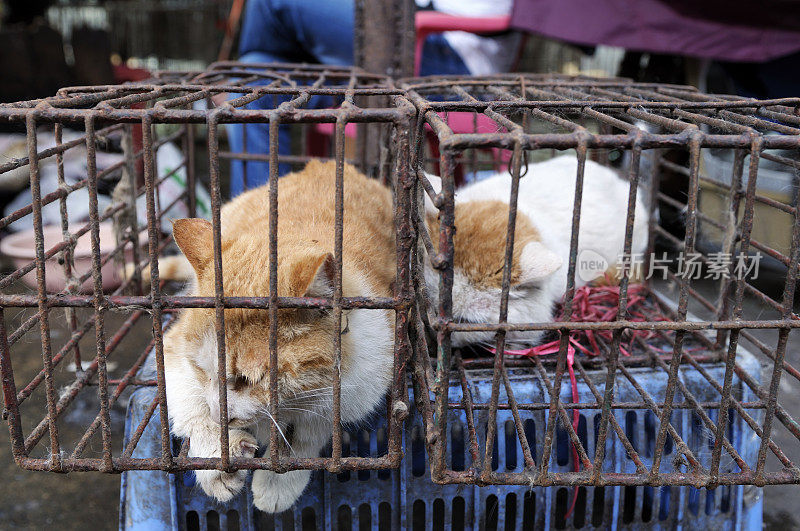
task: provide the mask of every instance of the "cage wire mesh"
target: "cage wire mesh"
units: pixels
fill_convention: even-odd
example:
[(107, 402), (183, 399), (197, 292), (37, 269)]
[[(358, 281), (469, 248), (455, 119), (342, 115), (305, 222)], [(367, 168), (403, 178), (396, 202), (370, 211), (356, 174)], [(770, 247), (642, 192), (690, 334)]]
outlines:
[[(419, 111), (414, 161), (420, 197), (415, 218), (418, 226), (417, 327), (427, 320), (436, 333), (415, 348), (415, 406), (422, 416), (431, 477), (439, 484), (594, 486), (593, 497), (583, 488), (575, 491), (584, 505), (603, 504), (603, 486), (620, 485), (633, 489), (630, 502), (658, 509), (674, 484), (713, 488), (722, 485), (797, 483), (799, 472), (791, 457), (799, 434), (781, 378), (798, 378), (787, 348), (797, 323), (794, 302), (798, 255), (797, 189), (798, 99), (759, 101), (732, 96), (708, 96), (689, 87), (551, 75), (512, 75), (484, 78), (405, 79), (400, 85)], [(623, 273), (609, 323), (572, 317), (577, 306), (576, 271), (581, 204), (593, 199), (583, 196), (584, 169), (591, 159), (613, 167), (629, 181), (624, 255), (630, 259), (634, 207), (638, 193), (649, 202), (649, 241), (641, 275), (665, 252), (695, 254), (706, 275), (721, 252), (748, 257), (760, 252), (780, 289), (734, 274), (732, 263), (710, 281), (686, 275), (672, 259), (664, 281), (647, 278), (643, 286), (634, 286), (630, 265)], [(508, 322), (509, 292), (520, 179), (548, 179), (527, 163), (548, 159), (566, 149), (577, 159), (566, 292), (557, 322)], [(475, 322), (453, 313), (457, 185), (500, 171), (512, 174), (509, 207), (497, 321)], [(554, 355), (526, 357), (505, 354), (507, 334), (538, 329), (558, 335)], [(452, 333), (489, 331), (497, 356), (484, 349), (455, 349)], [(429, 299), (420, 265), (426, 253), (438, 276), (438, 298)], [(425, 220), (422, 195), (438, 209), (438, 230), (432, 234)], [(643, 314), (634, 320), (627, 303), (635, 296), (647, 301)], [(441, 176), (441, 193), (422, 169)], [(707, 491), (713, 503), (725, 505), (725, 495)], [(569, 357), (575, 332), (582, 332), (582, 342)], [(501, 463), (512, 452), (513, 465)], [(637, 497), (634, 486), (647, 486)]]
[[(22, 468), (51, 471), (156, 469), (174, 471), (204, 468), (324, 469), (332, 471), (397, 468), (404, 456), (403, 425), (409, 401), (405, 367), (413, 368), (414, 408), (420, 417), (409, 437), (414, 460), (424, 445), (427, 461), (416, 462), (437, 483), (500, 484), (526, 486), (718, 486), (798, 483), (800, 472), (790, 457), (800, 435), (790, 409), (781, 399), (781, 378), (800, 379), (786, 351), (798, 322), (793, 306), (798, 258), (797, 157), (800, 135), (797, 99), (762, 101), (702, 94), (691, 88), (557, 75), (522, 75), (481, 78), (392, 79), (346, 68), (299, 65), (246, 65), (219, 63), (202, 72), (164, 73), (143, 84), (65, 88), (52, 98), (0, 105), (0, 119), (25, 127), (27, 155), (1, 164), (0, 172), (29, 171), (32, 203), (0, 220), (6, 229), (32, 214), (36, 254), (0, 281), (3, 391), (15, 459)], [(214, 308), (220, 326), (224, 308), (265, 309), (273, 316), (279, 308), (383, 308), (395, 311), (395, 375), (385, 411), (387, 445), (379, 456), (344, 456), (338, 406), (334, 407), (331, 456), (297, 459), (274, 448), (261, 458), (230, 458), (224, 444), (221, 458), (189, 458), (187, 440), (173, 447), (168, 430), (163, 368), (163, 331), (184, 307)], [(588, 159), (614, 167), (630, 180), (626, 249), (629, 253), (636, 194), (644, 194), (650, 205), (648, 254), (660, 249), (697, 253), (705, 263), (720, 249), (747, 254), (758, 251), (771, 258), (781, 288), (778, 296), (756, 282), (727, 275), (714, 282), (691, 281), (670, 268), (667, 282), (648, 281), (640, 290), (649, 311), (643, 320), (629, 318), (626, 302), (635, 288), (624, 273), (611, 322), (570, 320), (543, 323), (459, 322), (452, 315), (454, 192), (456, 183), (499, 171), (509, 171), (518, 184), (528, 162), (546, 159), (570, 149), (578, 161), (578, 184)], [(225, 298), (219, 276), (214, 297), (177, 296), (158, 280), (157, 258), (172, 245), (166, 218), (175, 205), (184, 204), (187, 217), (198, 214), (197, 184), (208, 167), (211, 218), (218, 232), (222, 187), (231, 161), (267, 161), (272, 182), (277, 182), (279, 163), (299, 168), (311, 155), (350, 161), (394, 188), (398, 270), (393, 298), (341, 297), (340, 285), (333, 299), (282, 298), (272, 294)], [(142, 385), (156, 388), (153, 401), (121, 450), (115, 450), (113, 410), (130, 388)], [(503, 355), (506, 332), (541, 329), (559, 334), (558, 354), (526, 360)], [(271, 154), (236, 153), (224, 147), (223, 124), (269, 123)], [(450, 336), (454, 331), (496, 331), (496, 354), (452, 348)], [(597, 333), (600, 355), (566, 357), (570, 331), (609, 331), (609, 342)], [(132, 457), (147, 424), (155, 414), (161, 421), (159, 458)], [(580, 210), (572, 213), (571, 256), (563, 315), (571, 316)], [(422, 269), (426, 258), (438, 269), (441, 299), (427, 301)], [(502, 296), (507, 301), (516, 209), (511, 197)], [(88, 194), (89, 222), (69, 220), (69, 198), (84, 189)], [(67, 437), (63, 420), (79, 407), (91, 408), (91, 420), (73, 437)], [(85, 161), (85, 179), (67, 183), (63, 175), (64, 160), (77, 151)], [(24, 345), (41, 340), (41, 363), (32, 374), (19, 368)], [(159, 171), (159, 148), (168, 143), (179, 145), (182, 157), (177, 167)], [(161, 185), (177, 172), (186, 177), (186, 190), (165, 205)], [(107, 295), (103, 285), (124, 257), (137, 267)], [(425, 193), (441, 213), (438, 235), (429, 233), (423, 217)], [(42, 194), (39, 177), (48, 161), (55, 161), (58, 189)], [(59, 229), (54, 240), (46, 238), (42, 211), (57, 204)], [(291, 150), (278, 150), (278, 124), (288, 124), (293, 129)], [(90, 267), (79, 268), (76, 245), (88, 235)], [(109, 207), (100, 208), (97, 189), (111, 182), (114, 193)], [(770, 191), (759, 184), (768, 170), (786, 179)], [(111, 251), (102, 251), (102, 223), (113, 222)], [(139, 378), (149, 352), (155, 352), (155, 377)], [(443, 192), (433, 192), (422, 168), (442, 176)], [(99, 170), (99, 155), (117, 150), (122, 159)], [(633, 331), (651, 331), (646, 340), (635, 336), (624, 354), (620, 345)], [(150, 292), (141, 291), (141, 272), (152, 263)], [(246, 105), (271, 97), (272, 109), (254, 110)], [(66, 285), (54, 291), (47, 281), (61, 272)], [(39, 145), (41, 131), (53, 132), (54, 146)], [(312, 98), (330, 97), (327, 108), (310, 108)], [(679, 193), (668, 192), (665, 182), (678, 182)], [(569, 393), (572, 372), (580, 399)], [(214, 103), (223, 93), (232, 95), (226, 104)], [(19, 283), (35, 278), (34, 292)], [(65, 136), (68, 127), (81, 131), (75, 138)]]
[[(2, 371), (5, 402), (15, 460), (25, 469), (61, 471), (187, 470), (201, 468), (350, 469), (396, 467), (402, 455), (400, 429), (408, 400), (402, 360), (408, 357), (406, 314), (410, 301), (410, 234), (408, 170), (409, 133), (413, 107), (389, 79), (349, 68), (219, 63), (202, 72), (166, 73), (147, 82), (123, 85), (65, 88), (52, 98), (2, 105), (2, 120), (25, 126), (28, 156), (5, 162), (0, 172), (28, 169), (32, 202), (0, 220), (5, 229), (31, 213), (36, 256), (2, 279)], [(350, 307), (395, 310), (395, 376), (386, 406), (386, 440), (380, 455), (343, 456), (339, 393), (334, 393), (332, 412), (332, 451), (329, 457), (296, 458), (277, 448), (277, 425), (272, 432), (272, 450), (262, 458), (232, 458), (224, 442), (221, 458), (188, 458), (188, 439), (174, 453), (170, 437), (164, 378), (163, 332), (175, 321), (177, 309), (189, 307), (215, 309), (217, 331), (224, 333), (224, 308), (266, 309), (275, 324), (278, 308), (329, 308), (338, 318)], [(216, 275), (215, 296), (190, 297), (170, 292), (158, 276), (158, 255), (171, 246), (170, 217), (196, 217), (201, 209), (197, 184), (200, 164), (208, 168), (210, 200), (208, 215), (219, 232), (222, 181), (227, 161), (256, 160), (268, 161), (270, 181), (277, 184), (278, 166), (301, 167), (312, 157), (305, 155), (310, 134), (324, 137), (315, 154), (335, 159), (338, 174), (336, 262), (342, 267), (343, 161), (351, 161), (400, 192), (394, 198), (398, 266), (393, 298), (343, 297), (339, 279), (332, 299), (278, 297), (277, 293), (253, 293), (251, 297), (224, 297), (221, 271)], [(130, 431), (125, 447), (118, 450), (112, 410), (136, 384), (158, 389), (145, 417)], [(221, 134), (223, 124), (269, 123), (270, 155), (226, 151)], [(160, 420), (160, 457), (134, 457), (135, 449), (153, 415)], [(36, 336), (40, 337), (42, 362), (31, 378), (19, 367), (19, 354)], [(64, 181), (63, 161), (77, 151), (84, 161), (86, 177), (76, 182)], [(88, 221), (70, 219), (70, 195), (88, 190)], [(77, 434), (64, 429), (64, 418), (79, 408), (91, 408), (90, 420)], [(41, 172), (54, 157), (59, 186), (51, 193), (41, 194)], [(294, 156), (279, 155), (278, 123), (291, 127)], [(43, 224), (43, 210), (58, 204), (60, 228), (54, 237)], [(180, 147), (181, 157), (168, 168), (158, 163), (167, 142)], [(163, 184), (176, 174), (187, 181), (185, 188), (167, 199)], [(98, 171), (102, 149), (122, 150), (118, 161)], [(110, 205), (101, 209), (97, 191), (115, 177)], [(124, 257), (136, 267), (106, 294), (107, 282), (119, 276)], [(267, 113), (245, 107), (264, 97), (275, 107)], [(47, 131), (54, 131), (55, 145), (42, 150), (36, 142)], [(143, 380), (141, 370), (153, 351), (156, 371)], [(150, 264), (150, 293), (142, 291), (142, 271)], [(277, 186), (272, 187), (275, 197), (263, 209), (276, 219)], [(269, 248), (277, 254), (277, 226), (270, 227)], [(89, 266), (77, 251), (90, 239)], [(265, 277), (277, 280), (277, 262), (273, 259)], [(78, 128), (77, 138), (64, 141), (65, 127)], [(325, 108), (309, 108), (309, 101), (327, 97)], [(225, 368), (225, 341), (220, 341), (219, 362)], [(228, 417), (223, 413), (221, 438), (228, 434)], [(273, 390), (277, 386), (276, 368), (268, 375)], [(227, 372), (221, 371), (220, 389), (227, 389)], [(219, 262), (221, 250), (218, 231), (214, 251)], [(36, 287), (33, 292), (17, 283), (21, 278)], [(52, 280), (64, 275), (61, 289), (54, 289)], [(270, 357), (274, 368), (278, 347), (272, 344)], [(217, 94), (229, 97), (216, 106), (212, 100)], [(341, 389), (338, 371), (332, 385)], [(367, 125), (371, 133), (372, 147), (366, 140)], [(145, 346), (140, 339), (147, 336), (153, 339)], [(23, 308), (22, 316), (9, 314)], [(362, 165), (369, 153), (376, 156)], [(103, 224), (113, 223), (107, 234)]]

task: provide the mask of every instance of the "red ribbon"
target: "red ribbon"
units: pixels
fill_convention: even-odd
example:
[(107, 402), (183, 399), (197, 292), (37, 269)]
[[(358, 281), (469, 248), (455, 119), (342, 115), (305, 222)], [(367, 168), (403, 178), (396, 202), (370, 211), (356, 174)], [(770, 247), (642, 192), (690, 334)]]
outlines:
[[(619, 303), (619, 286), (605, 285), (601, 286), (584, 286), (576, 290), (573, 302), (572, 320), (583, 322), (610, 322), (616, 319)], [(578, 330), (570, 333), (567, 345), (567, 367), (570, 379), (573, 403), (580, 403), (580, 398), (573, 366), (576, 351), (589, 356), (598, 356), (602, 352), (596, 339), (600, 338), (607, 343), (612, 343), (613, 334), (611, 330)], [(639, 284), (629, 285), (626, 307), (629, 321), (648, 321), (639, 306), (645, 301), (644, 286)], [(557, 354), (560, 349), (560, 339), (537, 346), (520, 350), (506, 350), (504, 354), (519, 356), (539, 356)], [(636, 336), (647, 339), (653, 336), (655, 332), (642, 330), (631, 330), (629, 338), (625, 345), (620, 344), (620, 353), (629, 357), (631, 345)], [(579, 455), (575, 446), (571, 441), (571, 450), (575, 473), (580, 471)], [(565, 516), (565, 520), (571, 516), (577, 501), (578, 487), (575, 487), (569, 509)], [(572, 409), (573, 417), (572, 426), (577, 435), (580, 415), (577, 409)], [(563, 321), (566, 317), (562, 308), (555, 317), (555, 321)], [(654, 320), (667, 320), (663, 316)], [(494, 355), (497, 349), (489, 349)]]
[[(579, 396), (576, 377), (573, 368), (575, 352), (575, 347), (592, 355), (587, 349), (581, 345), (571, 336), (567, 346), (567, 366), (571, 384), (572, 396), (573, 403), (579, 403)], [(560, 346), (560, 341), (556, 340), (548, 343), (527, 349), (521, 350), (506, 350), (505, 354), (509, 355), (526, 356), (538, 356), (558, 353)], [(571, 444), (571, 450), (574, 466), (574, 471), (578, 472), (580, 468), (578, 452), (573, 442)], [(565, 519), (570, 517), (574, 509), (577, 499), (578, 488), (575, 487), (570, 507), (565, 516)], [(577, 409), (573, 409), (573, 418), (572, 425), (577, 435), (580, 415)], [(496, 349), (489, 349), (493, 354), (496, 353)]]
[[(612, 322), (617, 318), (620, 286), (610, 285), (584, 286), (576, 290), (572, 305), (573, 309), (571, 318), (567, 319), (562, 306), (555, 318), (556, 321), (597, 322)], [(567, 366), (571, 384), (573, 404), (580, 402), (576, 378), (573, 367), (576, 352), (591, 356), (602, 355), (598, 340), (602, 339), (607, 345), (613, 342), (613, 330), (575, 330), (570, 333), (567, 345)], [(646, 316), (646, 288), (640, 284), (631, 284), (628, 289), (628, 297), (626, 307), (628, 321), (667, 321), (668, 319), (652, 308)], [(545, 344), (521, 350), (506, 350), (505, 354), (517, 356), (539, 356), (557, 354), (560, 349), (560, 339)], [(619, 346), (620, 352), (628, 357), (635, 339), (647, 340), (655, 336), (655, 331), (641, 330), (627, 330)], [(579, 455), (573, 442), (570, 442), (575, 473), (580, 471)], [(565, 519), (571, 516), (577, 501), (578, 487), (575, 486), (570, 506)], [(573, 409), (572, 427), (577, 435), (580, 415), (577, 409)], [(702, 347), (683, 348), (684, 353), (703, 349)], [(654, 345), (653, 350), (660, 352), (668, 352)], [(489, 349), (494, 355), (497, 349)]]

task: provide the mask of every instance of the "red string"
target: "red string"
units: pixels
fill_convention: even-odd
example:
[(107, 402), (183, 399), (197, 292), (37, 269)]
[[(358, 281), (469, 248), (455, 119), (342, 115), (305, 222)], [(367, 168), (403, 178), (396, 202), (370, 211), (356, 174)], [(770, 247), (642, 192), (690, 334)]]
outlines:
[[(585, 348), (570, 337), (567, 347), (567, 365), (571, 386), (573, 403), (579, 403), (579, 395), (576, 378), (573, 367), (574, 361), (575, 349), (574, 345), (585, 351)], [(511, 355), (516, 355), (529, 356), (553, 354), (559, 352), (559, 345), (560, 341), (556, 340), (539, 346), (521, 350), (507, 350), (504, 354)], [(574, 465), (574, 471), (578, 472), (580, 468), (578, 452), (573, 442), (571, 444), (571, 452)], [(577, 499), (578, 490), (575, 486), (569, 510), (565, 515), (565, 519), (570, 517), (574, 509)], [(572, 425), (577, 435), (580, 415), (577, 409), (572, 409), (573, 417)], [(489, 349), (494, 354), (497, 349)]]
[[(619, 303), (619, 286), (605, 285), (601, 286), (584, 286), (576, 290), (573, 302), (572, 320), (583, 322), (610, 322), (616, 319)], [(601, 354), (601, 349), (598, 343), (598, 339), (611, 344), (613, 337), (613, 330), (575, 330), (570, 333), (567, 345), (567, 366), (571, 387), (573, 403), (578, 404), (580, 400), (574, 368), (573, 368), (576, 350), (588, 356), (597, 356)], [(628, 319), (632, 321), (647, 321), (642, 308), (645, 298), (644, 286), (639, 284), (629, 285), (626, 308)], [(560, 350), (560, 339), (537, 346), (520, 350), (506, 350), (504, 354), (529, 357), (556, 354)], [(629, 330), (624, 340), (620, 342), (620, 353), (629, 357), (632, 344), (635, 338), (650, 339), (656, 332), (644, 330)], [(579, 456), (575, 445), (571, 442), (571, 450), (574, 472), (580, 472)], [(578, 486), (573, 491), (571, 503), (564, 519), (568, 519), (572, 514), (577, 500)], [(580, 415), (578, 409), (572, 409), (572, 426), (577, 435)], [(566, 320), (562, 305), (555, 318), (556, 322)], [(658, 316), (653, 320), (668, 320), (662, 316)], [(494, 354), (497, 349), (488, 349)]]
[[(579, 287), (575, 292), (571, 320), (579, 322), (611, 322), (615, 320), (618, 312), (620, 287), (613, 285), (596, 285)], [(613, 330), (573, 330), (568, 337), (566, 362), (571, 386), (573, 403), (578, 404), (580, 400), (573, 364), (576, 352), (594, 357), (603, 354), (597, 340), (610, 344), (613, 340)], [(628, 298), (626, 306), (628, 320), (637, 322), (648, 321), (668, 321), (663, 315), (644, 315), (647, 310), (645, 287), (640, 284), (631, 284), (628, 289)], [(556, 354), (560, 351), (560, 339), (537, 346), (520, 350), (508, 350), (504, 353), (508, 355), (529, 357)], [(657, 332), (645, 330), (626, 330), (620, 342), (620, 353), (629, 357), (634, 341), (638, 339), (645, 340), (652, 338)], [(574, 472), (580, 472), (579, 456), (575, 445), (571, 442), (571, 450)], [(574, 487), (570, 508), (565, 515), (565, 520), (571, 516), (577, 501), (578, 487)], [(572, 427), (577, 435), (580, 415), (577, 409), (573, 409)], [(555, 317), (555, 321), (567, 321), (562, 304)], [(686, 352), (701, 350), (702, 347), (682, 349)], [(651, 346), (656, 352), (668, 352), (662, 348)], [(494, 354), (496, 349), (488, 349)]]

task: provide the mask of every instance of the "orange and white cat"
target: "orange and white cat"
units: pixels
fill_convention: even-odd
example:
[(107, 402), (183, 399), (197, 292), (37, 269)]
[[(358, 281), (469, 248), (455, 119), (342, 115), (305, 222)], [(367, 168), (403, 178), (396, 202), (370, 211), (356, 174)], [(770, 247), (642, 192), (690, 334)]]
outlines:
[[(565, 155), (528, 166), (527, 173), (520, 180), (507, 318), (508, 323), (550, 322), (555, 304), (563, 297), (566, 287), (577, 164), (577, 157)], [(501, 292), (512, 177), (506, 172), (501, 172), (455, 191), (454, 280), (452, 294), (452, 310), (455, 321), (468, 323), (495, 323), (499, 321)], [(584, 285), (613, 267), (623, 252), (629, 184), (613, 170), (588, 160), (585, 165), (575, 287)], [(631, 253), (643, 253), (647, 242), (648, 213), (639, 191), (637, 195)], [(454, 347), (472, 344), (494, 345), (494, 332), (476, 332), (456, 331), (451, 336)], [(544, 333), (540, 331), (512, 331), (505, 336), (508, 345), (528, 346), (537, 342)], [(439, 273), (426, 261), (425, 278), (431, 304), (438, 304)], [(426, 197), (427, 222), (434, 244), (438, 244), (438, 211)], [(438, 177), (428, 176), (437, 192), (441, 185)]]
[[(331, 311), (318, 309), (280, 309), (278, 313), (278, 419), (269, 417), (269, 322), (267, 310), (228, 309), (224, 310), (230, 455), (253, 457), (259, 443), (251, 432), (260, 422), (276, 422), (295, 457), (317, 457), (330, 438), (335, 336), (341, 332), (341, 418), (344, 423), (361, 421), (380, 404), (390, 384), (393, 361), (393, 318), (389, 310), (347, 309), (340, 332)], [(278, 193), (278, 296), (333, 297), (334, 273), (334, 228), (335, 164), (312, 161), (301, 171), (281, 178)], [(220, 439), (216, 334), (214, 309), (186, 309), (164, 338), (167, 401), (173, 435), (190, 438), (190, 457), (220, 457)], [(389, 190), (345, 164), (342, 284), (343, 296), (391, 297), (396, 269), (392, 198)], [(221, 213), (223, 279), (225, 296), (269, 296), (268, 185), (247, 192), (224, 206)], [(191, 274), (191, 293), (197, 296), (214, 295), (212, 225), (201, 219), (175, 220), (172, 233), (192, 269), (181, 265), (182, 259), (165, 260), (165, 272), (177, 276)], [(288, 509), (303, 492), (311, 474), (307, 469), (279, 474), (264, 469), (253, 472), (252, 490), (255, 506), (270, 513)], [(229, 500), (244, 486), (246, 471), (227, 473), (215, 470), (197, 470), (197, 481), (206, 493), (221, 501)]]

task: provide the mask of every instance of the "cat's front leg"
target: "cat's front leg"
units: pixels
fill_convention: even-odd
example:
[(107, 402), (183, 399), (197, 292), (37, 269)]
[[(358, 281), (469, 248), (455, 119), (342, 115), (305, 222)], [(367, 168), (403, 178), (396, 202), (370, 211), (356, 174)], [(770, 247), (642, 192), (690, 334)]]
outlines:
[[(209, 407), (205, 399), (197, 399), (205, 395), (204, 382), (198, 378), (197, 372), (181, 352), (186, 348), (176, 337), (177, 329), (173, 328), (164, 336), (165, 360), (165, 380), (172, 435), (190, 439), (189, 457), (220, 458), (220, 425), (211, 417)], [(247, 475), (246, 471), (227, 473), (216, 470), (196, 470), (195, 474), (197, 482), (206, 493), (220, 501), (228, 501), (242, 489)], [(253, 457), (257, 449), (256, 439), (248, 432), (238, 429), (229, 429), (229, 452), (231, 457)]]
[[(244, 485), (247, 474), (247, 470), (240, 470), (230, 473), (217, 470), (196, 470), (195, 475), (198, 483), (205, 493), (219, 501), (224, 502), (229, 500), (239, 493)], [(190, 440), (189, 457), (220, 457), (220, 429), (218, 425), (209, 423), (204, 423), (201, 428), (193, 430)], [(256, 439), (249, 433), (243, 430), (231, 429), (229, 433), (229, 452), (231, 458), (240, 457), (254, 457), (257, 447)]]
[[(311, 474), (311, 470), (297, 470), (280, 474), (267, 470), (254, 470), (252, 486), (254, 505), (259, 509), (268, 513), (275, 513), (282, 512), (290, 508), (302, 494), (308, 484)], [(295, 423), (290, 443), (295, 457), (318, 457), (322, 449), (330, 438), (331, 433), (329, 424), (312, 421)]]

